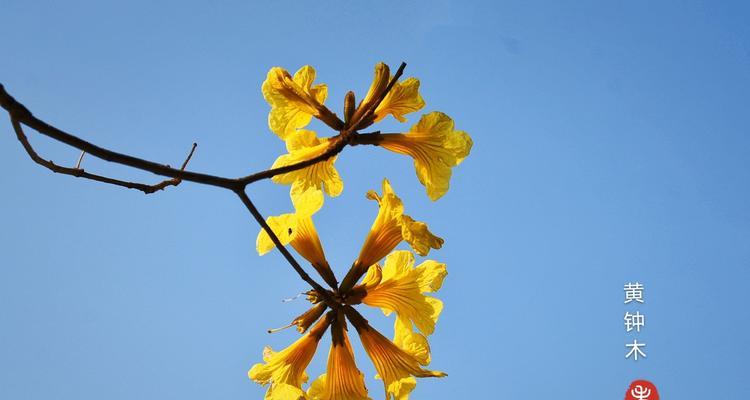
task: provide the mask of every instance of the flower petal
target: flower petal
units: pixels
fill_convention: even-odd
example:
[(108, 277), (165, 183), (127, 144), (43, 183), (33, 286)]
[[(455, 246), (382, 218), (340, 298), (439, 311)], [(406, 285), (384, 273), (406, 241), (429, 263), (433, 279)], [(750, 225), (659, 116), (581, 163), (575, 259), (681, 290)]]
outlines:
[[(279, 239), (282, 245), (287, 245), (292, 241), (293, 235), (297, 228), (298, 217), (294, 214), (281, 214), (283, 215), (267, 217), (266, 222)], [(276, 247), (268, 234), (262, 227), (256, 239), (256, 249), (260, 256), (264, 255)]]
[(427, 339), (424, 335), (417, 333), (413, 331), (413, 324), (408, 319), (401, 317), (397, 317), (394, 326), (394, 338), (393, 342), (400, 348), (415, 357), (421, 365), (428, 365), (431, 361), (431, 357), (429, 343)]
[(436, 292), (441, 288), (443, 281), (447, 275), (446, 265), (433, 260), (427, 260), (417, 266), (418, 276), (417, 281), (421, 292)]
[(421, 256), (425, 256), (429, 253), (430, 249), (440, 249), (445, 241), (441, 238), (436, 236), (430, 232), (427, 225), (423, 222), (415, 221), (408, 215), (403, 215), (402, 220), (402, 236), (405, 241), (409, 243), (412, 248)]

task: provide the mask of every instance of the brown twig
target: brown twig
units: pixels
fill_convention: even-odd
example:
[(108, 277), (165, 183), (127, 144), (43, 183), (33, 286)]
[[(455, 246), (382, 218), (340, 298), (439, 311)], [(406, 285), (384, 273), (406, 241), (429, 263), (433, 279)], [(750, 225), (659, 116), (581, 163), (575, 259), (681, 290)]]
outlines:
[(81, 153), (76, 163), (75, 168), (78, 169), (80, 168), (81, 164), (86, 153), (84, 152), (86, 151), (81, 151)]

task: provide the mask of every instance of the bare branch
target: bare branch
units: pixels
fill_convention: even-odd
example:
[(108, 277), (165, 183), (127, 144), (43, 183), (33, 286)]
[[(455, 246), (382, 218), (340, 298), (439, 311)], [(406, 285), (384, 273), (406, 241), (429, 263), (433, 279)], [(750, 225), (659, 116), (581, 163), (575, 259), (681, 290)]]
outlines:
[(180, 169), (182, 171), (184, 171), (192, 157), (196, 148), (197, 148), (197, 143), (194, 142), (192, 145), (191, 149), (187, 157), (183, 163)]
[[(82, 152), (77, 162), (76, 167), (72, 168), (60, 166), (50, 160), (46, 160), (39, 156), (33, 148), (27, 138), (20, 123), (11, 117), (11, 122), (16, 133), (18, 139), (32, 160), (38, 164), (54, 172), (92, 180), (127, 188), (139, 190), (147, 194), (153, 193), (169, 186), (177, 186), (181, 181), (176, 178), (169, 179), (153, 185), (125, 181), (89, 173), (80, 167), (81, 161), (85, 152)], [(192, 156), (192, 149), (190, 154)], [(193, 149), (195, 149), (195, 143)]]
[(78, 169), (80, 168), (82, 161), (86, 153), (84, 152), (86, 151), (81, 151), (81, 153), (76, 163), (76, 164), (75, 168)]
[(0, 83), (0, 104), (11, 116), (15, 120), (34, 129), (44, 135), (78, 149), (103, 160), (116, 163), (151, 172), (158, 175), (227, 188), (233, 190), (241, 185), (237, 180), (223, 177), (171, 168), (170, 166), (157, 163), (106, 149), (98, 146), (65, 132), (38, 119), (24, 106), (18, 102), (5, 91), (4, 87)]

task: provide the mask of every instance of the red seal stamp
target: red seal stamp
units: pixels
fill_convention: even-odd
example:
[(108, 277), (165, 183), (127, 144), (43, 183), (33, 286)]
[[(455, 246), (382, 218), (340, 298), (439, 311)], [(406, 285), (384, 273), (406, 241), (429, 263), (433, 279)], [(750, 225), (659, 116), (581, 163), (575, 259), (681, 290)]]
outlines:
[(627, 390), (625, 397), (625, 400), (659, 400), (659, 395), (657, 390), (654, 384), (649, 381), (645, 380), (637, 380), (632, 382)]

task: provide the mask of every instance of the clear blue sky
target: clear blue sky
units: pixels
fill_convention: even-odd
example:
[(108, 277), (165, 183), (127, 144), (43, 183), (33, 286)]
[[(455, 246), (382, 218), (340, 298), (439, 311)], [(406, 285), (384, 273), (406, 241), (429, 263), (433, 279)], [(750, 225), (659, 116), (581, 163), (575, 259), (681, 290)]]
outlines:
[[(471, 156), (455, 171), (450, 192), (436, 203), (428, 201), (408, 159), (376, 148), (348, 148), (336, 163), (346, 182), (343, 196), (327, 202), (317, 221), (327, 255), (340, 275), (356, 255), (376, 210), (363, 194), (388, 176), (413, 217), (426, 221), (447, 243), (430, 257), (448, 263), (449, 275), (439, 296), (447, 304), (432, 339), (433, 367), (451, 374), (443, 380), (421, 380), (413, 399), (574, 399), (619, 399), (633, 378), (652, 379), (666, 399), (749, 398), (748, 361), (750, 258), (750, 98), (750, 6), (744, 2), (487, 2), (227, 2), (204, 6), (182, 2), (34, 2), (5, 0), (0, 3), (1, 83), (40, 117), (98, 144), (177, 166), (194, 140), (200, 144), (190, 168), (233, 177), (268, 167), (285, 148), (266, 125), (268, 108), (259, 89), (269, 67), (315, 65), (319, 81), (329, 84), (329, 104), (338, 110), (346, 90), (366, 91), (375, 62), (408, 63), (407, 76), (420, 77), (427, 111), (446, 111), (476, 142)], [(264, 390), (246, 378), (247, 368), (260, 360), (263, 346), (283, 347), (297, 337), (293, 331), (267, 336), (265, 329), (283, 325), (305, 308), (304, 301), (279, 302), (306, 288), (276, 251), (260, 259), (253, 249), (258, 227), (231, 193), (189, 183), (153, 196), (50, 173), (28, 160), (7, 121), (0, 124), (0, 399), (256, 399)], [(248, 191), (265, 215), (289, 211), (288, 189), (264, 181)], [(32, 134), (40, 153), (62, 164), (74, 164), (78, 153)], [(84, 168), (126, 178), (153, 181), (159, 179), (86, 158)], [(622, 286), (630, 280), (645, 283), (646, 304), (625, 306)], [(624, 332), (623, 314), (636, 309), (647, 315), (647, 326), (637, 335)], [(383, 393), (367, 358), (353, 339), (373, 397)], [(625, 342), (646, 341), (647, 360), (625, 360)], [(323, 371), (328, 337), (308, 371), (314, 377)], [(374, 311), (366, 315), (387, 332), (392, 321)]]

